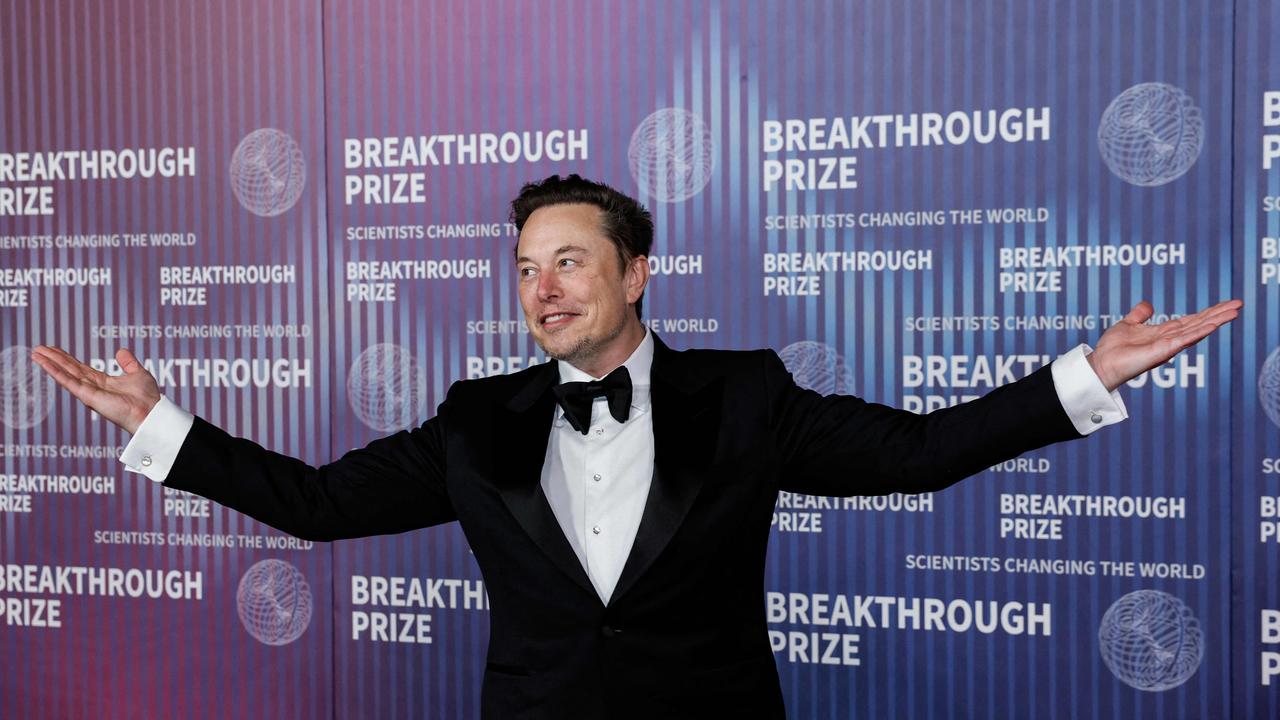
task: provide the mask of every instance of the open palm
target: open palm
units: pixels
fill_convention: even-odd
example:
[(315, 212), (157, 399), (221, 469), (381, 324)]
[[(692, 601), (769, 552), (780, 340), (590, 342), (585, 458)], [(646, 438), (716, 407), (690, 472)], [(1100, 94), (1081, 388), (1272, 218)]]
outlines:
[(110, 376), (86, 365), (59, 348), (39, 344), (32, 350), (32, 359), (59, 384), (87, 406), (108, 420), (133, 434), (159, 399), (160, 394), (156, 380), (128, 349), (117, 350), (115, 357), (125, 374), (120, 376)]
[(1232, 299), (1218, 303), (1197, 313), (1154, 325), (1143, 324), (1155, 313), (1152, 305), (1144, 300), (1135, 305), (1123, 319), (1108, 329), (1098, 340), (1095, 351), (1087, 358), (1107, 390), (1112, 390), (1136, 376), (1166, 362), (1179, 352), (1209, 335), (1220, 326), (1236, 318), (1244, 302)]

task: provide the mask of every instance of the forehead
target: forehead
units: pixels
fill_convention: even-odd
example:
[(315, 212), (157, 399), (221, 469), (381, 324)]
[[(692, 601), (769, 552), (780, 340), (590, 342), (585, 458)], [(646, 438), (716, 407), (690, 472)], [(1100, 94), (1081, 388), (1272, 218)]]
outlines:
[(582, 203), (552, 205), (540, 208), (530, 215), (521, 231), (516, 250), (517, 257), (535, 258), (540, 255), (554, 254), (557, 249), (566, 245), (578, 246), (592, 252), (610, 251), (613, 243), (605, 234), (603, 228), (603, 212), (598, 206)]

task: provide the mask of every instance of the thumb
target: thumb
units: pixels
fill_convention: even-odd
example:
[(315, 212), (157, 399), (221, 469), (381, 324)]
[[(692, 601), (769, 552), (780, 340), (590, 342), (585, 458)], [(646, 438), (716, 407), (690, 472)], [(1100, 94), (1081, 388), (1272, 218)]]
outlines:
[(1123, 321), (1138, 324), (1142, 324), (1152, 317), (1154, 310), (1153, 306), (1144, 299), (1134, 306), (1128, 314), (1124, 317)]
[(133, 374), (143, 369), (142, 365), (131, 351), (125, 348), (120, 348), (115, 354), (116, 361), (125, 374)]

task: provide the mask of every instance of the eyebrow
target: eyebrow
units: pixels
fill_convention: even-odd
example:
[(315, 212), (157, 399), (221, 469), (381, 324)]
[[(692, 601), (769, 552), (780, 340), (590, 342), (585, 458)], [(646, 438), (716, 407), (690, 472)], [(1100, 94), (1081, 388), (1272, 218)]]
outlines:
[[(585, 247), (574, 245), (565, 245), (556, 249), (554, 254), (557, 256), (571, 252), (581, 252), (586, 253), (590, 252)], [(525, 256), (520, 256), (516, 258), (516, 262), (521, 262), (528, 261), (532, 262), (532, 258)]]

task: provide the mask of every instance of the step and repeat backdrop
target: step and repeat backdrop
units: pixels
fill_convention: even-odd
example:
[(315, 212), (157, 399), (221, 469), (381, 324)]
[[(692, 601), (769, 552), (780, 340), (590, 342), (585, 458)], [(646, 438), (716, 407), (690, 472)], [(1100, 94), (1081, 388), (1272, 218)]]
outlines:
[(1246, 300), (1240, 321), (1120, 390), (1132, 418), (1078, 442), (1044, 449), (992, 468), (942, 493), (845, 498), (779, 496), (764, 588), (771, 640), (791, 717), (1274, 717), (1280, 714), (1280, 147), (1280, 3), (1252, 0), (1010, 2), (696, 3), (338, 0), (45, 2), (2, 0), (0, 10), (0, 717), (476, 717), (489, 623), (485, 584), (456, 525), (326, 545), (297, 540), (236, 513), (124, 471), (116, 459), (129, 437), (85, 409), (29, 362), (31, 346), (51, 343), (111, 374), (117, 347), (134, 349), (172, 400), (231, 432), (315, 464), (430, 417), (451, 382), (514, 371), (547, 360), (522, 325), (507, 204), (525, 181), (577, 171), (641, 198), (657, 229), (644, 321), (673, 347), (776, 348), (800, 385), (926, 412), (966, 401), (1019, 378), (1100, 334), (1142, 298), (1166, 321), (1231, 296)]

